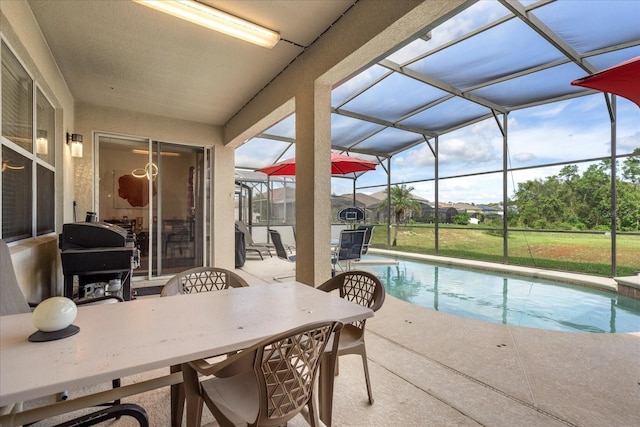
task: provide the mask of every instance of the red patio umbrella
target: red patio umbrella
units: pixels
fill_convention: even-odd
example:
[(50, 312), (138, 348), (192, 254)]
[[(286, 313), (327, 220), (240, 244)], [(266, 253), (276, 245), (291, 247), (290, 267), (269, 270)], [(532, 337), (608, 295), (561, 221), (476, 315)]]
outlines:
[(585, 87), (615, 94), (626, 98), (637, 104), (640, 108), (640, 56), (639, 56), (597, 73), (571, 82), (572, 85)]
[[(336, 175), (347, 174), (357, 172), (361, 172), (375, 170), (377, 164), (374, 162), (335, 153), (331, 153), (331, 174)], [(295, 158), (290, 158), (264, 168), (258, 169), (255, 171), (264, 173), (270, 176), (278, 175), (279, 176), (292, 176), (296, 174), (295, 165)]]

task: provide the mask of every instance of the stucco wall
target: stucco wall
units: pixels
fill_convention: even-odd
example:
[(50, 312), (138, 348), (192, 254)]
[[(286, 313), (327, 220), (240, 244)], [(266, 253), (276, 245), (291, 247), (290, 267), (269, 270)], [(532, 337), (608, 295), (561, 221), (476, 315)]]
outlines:
[[(0, 6), (0, 28), (3, 39), (21, 61), (27, 70), (56, 109), (55, 159), (56, 165), (55, 199), (56, 209), (56, 229), (58, 233), (65, 220), (71, 217), (70, 202), (73, 192), (72, 158), (64, 136), (67, 130), (73, 127), (73, 98), (62, 75), (61, 75), (27, 3), (20, 1), (1, 1)], [(57, 235), (54, 234), (11, 244), (10, 251), (20, 286), (29, 301), (37, 302), (62, 290), (62, 276), (57, 245)]]

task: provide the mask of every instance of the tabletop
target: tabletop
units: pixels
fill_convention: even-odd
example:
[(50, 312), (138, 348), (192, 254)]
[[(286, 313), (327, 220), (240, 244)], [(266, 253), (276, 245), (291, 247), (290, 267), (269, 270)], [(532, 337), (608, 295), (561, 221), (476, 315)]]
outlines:
[(2, 317), (0, 330), (0, 407), (22, 401), (95, 384), (143, 372), (242, 349), (264, 338), (303, 324), (325, 320), (339, 320), (345, 323), (374, 316), (369, 309), (297, 282), (288, 282), (161, 298), (139, 299), (122, 303), (79, 307), (77, 316), (73, 324), (81, 327), (78, 334), (61, 340), (39, 343), (29, 342), (27, 337), (36, 331), (29, 313)]

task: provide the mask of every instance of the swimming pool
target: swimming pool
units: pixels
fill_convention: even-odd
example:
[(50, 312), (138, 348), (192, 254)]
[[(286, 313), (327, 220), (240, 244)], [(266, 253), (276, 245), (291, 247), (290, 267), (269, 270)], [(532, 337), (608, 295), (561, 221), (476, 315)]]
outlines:
[[(363, 265), (362, 268), (375, 272), (384, 284), (388, 294), (405, 301), (427, 308), (469, 318), (503, 324), (562, 331), (606, 333), (640, 332), (640, 301), (603, 291), (527, 278), (469, 270), (463, 268), (437, 265), (411, 259), (392, 258), (399, 263), (395, 265), (373, 264)], [(388, 259), (391, 257), (368, 254), (362, 261), (374, 261)]]

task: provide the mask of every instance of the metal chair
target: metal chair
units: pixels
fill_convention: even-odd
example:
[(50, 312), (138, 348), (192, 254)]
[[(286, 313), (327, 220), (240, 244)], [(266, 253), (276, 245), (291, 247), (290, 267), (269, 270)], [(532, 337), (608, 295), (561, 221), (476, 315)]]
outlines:
[(356, 261), (361, 259), (366, 234), (366, 230), (342, 230), (340, 233), (340, 237), (338, 245), (336, 249), (332, 254), (331, 263), (332, 261), (332, 276), (334, 276), (336, 271), (336, 266), (342, 270), (341, 261), (346, 261), (346, 266), (343, 271), (350, 271), (351, 261)]
[(264, 259), (263, 254), (267, 254), (271, 257), (272, 255), (270, 250), (274, 248), (272, 244), (264, 242), (265, 243), (258, 243), (254, 242), (251, 233), (249, 229), (245, 223), (241, 221), (235, 221), (236, 226), (243, 232), (245, 241), (245, 248), (247, 252), (251, 251), (257, 253), (260, 257), (262, 261)]
[(365, 226), (367, 225), (362, 225), (358, 227), (358, 230), (365, 230), (365, 234), (362, 251), (362, 255), (365, 255), (368, 251), (372, 237), (374, 227), (374, 225)]
[[(383, 285), (376, 275), (363, 271), (349, 271), (337, 275), (319, 286), (318, 289), (326, 292), (339, 291), (340, 297), (372, 309), (375, 312), (383, 305), (386, 293)], [(369, 376), (364, 336), (366, 320), (361, 320), (344, 326), (339, 339), (338, 356), (350, 354), (358, 354), (362, 357), (368, 396), (370, 405), (374, 403)], [(336, 373), (339, 371), (336, 364)]]
[(278, 231), (269, 229), (270, 238), (274, 245), (277, 257), (286, 261), (291, 262), (296, 262), (296, 254), (289, 254), (282, 241), (281, 235)]
[[(319, 425), (318, 409), (314, 401), (313, 388), (318, 369), (332, 334), (339, 337), (342, 324), (338, 322), (326, 321), (304, 325), (266, 339), (216, 364), (210, 364), (203, 359), (182, 365), (187, 399), (187, 427), (200, 426), (204, 401), (220, 426), (282, 426), (308, 406), (310, 425)], [(338, 338), (331, 346), (329, 363), (334, 363)], [(216, 376), (200, 382), (197, 374)]]
[[(274, 245), (277, 257), (284, 260), (288, 262), (295, 263), (296, 261), (296, 253), (289, 254), (282, 241), (281, 235), (278, 231), (269, 229), (270, 238)], [(294, 275), (284, 275), (282, 276), (275, 276), (274, 280), (278, 281), (279, 280), (296, 276)]]

